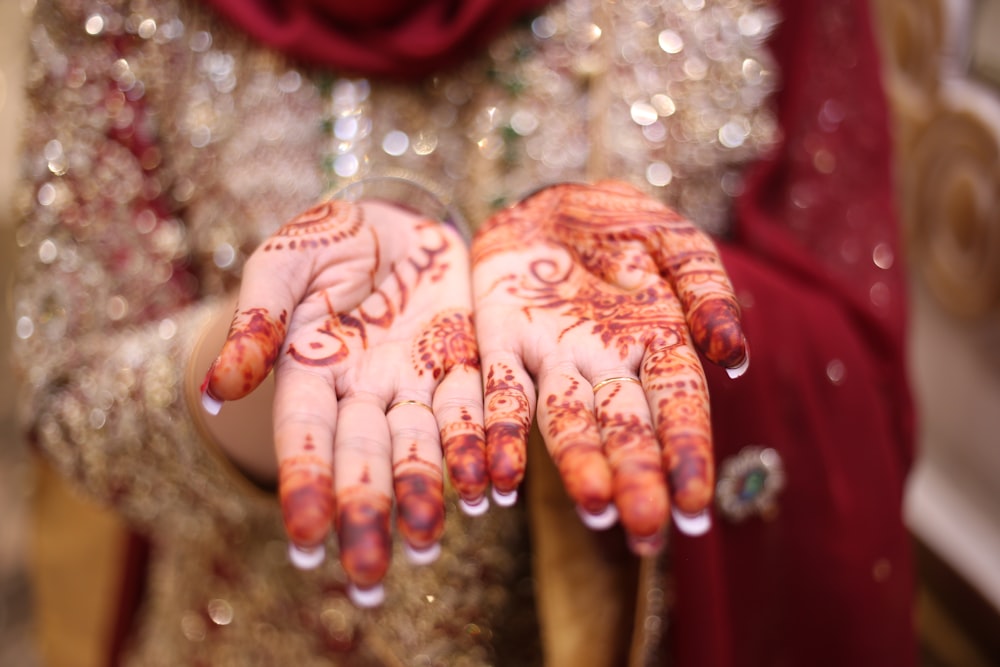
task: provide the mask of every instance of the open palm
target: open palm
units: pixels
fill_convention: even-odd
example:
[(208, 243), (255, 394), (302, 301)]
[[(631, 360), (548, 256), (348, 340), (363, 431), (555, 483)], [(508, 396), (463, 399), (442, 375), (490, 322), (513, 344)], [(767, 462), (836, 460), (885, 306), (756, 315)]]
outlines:
[(704, 524), (714, 482), (707, 387), (698, 352), (727, 367), (739, 368), (747, 359), (735, 298), (712, 241), (679, 215), (631, 187), (617, 182), (553, 186), (494, 216), (478, 234), (473, 246), (473, 278), (478, 336), (485, 379), (485, 419), (488, 464), (495, 489), (512, 494), (524, 474), (526, 436), (535, 410), (542, 436), (583, 519), (591, 526), (609, 525), (619, 516), (635, 552), (652, 553), (660, 547), (672, 502), (686, 528)]
[(289, 538), (301, 555), (317, 557), (332, 525), (336, 525), (342, 563), (357, 591), (377, 591), (390, 559), (390, 518), (395, 500), (398, 527), (410, 552), (419, 558), (431, 556), (444, 527), (442, 452), (454, 487), (469, 506), (482, 500), (488, 481), (484, 460), (479, 363), (472, 320), (467, 249), (453, 229), (385, 203), (329, 201), (312, 208), (284, 225), (251, 256), (245, 267), (237, 311), (226, 342), (206, 381), (206, 393), (220, 400), (236, 400), (256, 388), (273, 368), (275, 373), (274, 428), (281, 505)]

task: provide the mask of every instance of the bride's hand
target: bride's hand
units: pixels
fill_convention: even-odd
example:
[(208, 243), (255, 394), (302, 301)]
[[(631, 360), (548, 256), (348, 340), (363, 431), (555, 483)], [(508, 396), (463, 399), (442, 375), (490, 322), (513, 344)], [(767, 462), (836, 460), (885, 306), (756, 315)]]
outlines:
[(485, 380), (485, 420), (488, 464), (495, 494), (514, 494), (524, 474), (526, 437), (536, 405), (539, 429), (583, 520), (593, 527), (610, 526), (619, 516), (635, 553), (652, 553), (661, 546), (672, 503), (678, 528), (693, 533), (706, 529), (714, 482), (708, 394), (698, 351), (737, 374), (748, 359), (735, 297), (712, 240), (679, 215), (629, 186), (605, 181), (594, 186), (564, 185), (550, 187), (492, 217), (473, 241), (473, 283), (477, 330)]
[(330, 527), (335, 525), (342, 559), (356, 602), (377, 603), (390, 557), (390, 519), (394, 500), (398, 527), (409, 553), (418, 561), (434, 558), (444, 523), (442, 452), (453, 484), (466, 507), (482, 503), (489, 478), (485, 469), (479, 363), (471, 314), (468, 250), (454, 229), (383, 202), (367, 201), (357, 204), (333, 200), (314, 207), (286, 224), (247, 259), (237, 309), (226, 343), (209, 372), (203, 389), (206, 404), (239, 399), (255, 389), (273, 368), (276, 377), (273, 416), (280, 500), (293, 554), (301, 564), (319, 563)]

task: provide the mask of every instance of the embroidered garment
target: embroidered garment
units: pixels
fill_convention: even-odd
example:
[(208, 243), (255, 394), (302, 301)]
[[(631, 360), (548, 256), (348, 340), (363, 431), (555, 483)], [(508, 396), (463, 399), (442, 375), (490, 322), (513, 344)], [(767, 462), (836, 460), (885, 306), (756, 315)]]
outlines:
[[(798, 0), (784, 3), (771, 54), (766, 43), (779, 18), (773, 7), (759, 0), (566, 0), (490, 41), (484, 53), (409, 84), (308, 65), (256, 43), (200, 1), (38, 0), (32, 31), (18, 241), (20, 254), (13, 300), (22, 419), (39, 451), (72, 483), (124, 515), (150, 546), (137, 616), (129, 621), (121, 660), (127, 665), (368, 664), (486, 665), (537, 645), (538, 628), (511, 611), (535, 583), (549, 664), (564, 654), (613, 665), (631, 650), (635, 660), (652, 664), (669, 649), (678, 665), (910, 664), (910, 562), (899, 510), (909, 456), (911, 417), (903, 370), (904, 290), (891, 196), (888, 132), (867, 8), (860, 0)], [(749, 374), (734, 382), (708, 367), (719, 464), (746, 451), (772, 451), (771, 466), (742, 467), (721, 496), (750, 503), (737, 523), (721, 509), (708, 536), (694, 540), (674, 534), (664, 560), (641, 568), (620, 548), (585, 532), (586, 552), (565, 548), (579, 524), (561, 508), (557, 483), (536, 494), (547, 511), (532, 512), (535, 580), (528, 577), (523, 513), (495, 508), (485, 517), (467, 519), (449, 502), (443, 557), (428, 568), (393, 559), (384, 608), (361, 612), (349, 604), (334, 548), (322, 569), (304, 574), (288, 565), (277, 502), (239, 478), (201, 439), (182, 391), (184, 363), (212, 308), (238, 283), (242, 263), (259, 241), (326, 191), (378, 173), (401, 175), (430, 185), (475, 224), (499, 207), (552, 182), (613, 176), (631, 182), (731, 241), (722, 254), (743, 302), (752, 360)], [(589, 590), (562, 565), (570, 560), (603, 569), (607, 595), (568, 605), (579, 622), (603, 623), (615, 646), (587, 645), (552, 610)], [(770, 107), (780, 68), (784, 87)]]

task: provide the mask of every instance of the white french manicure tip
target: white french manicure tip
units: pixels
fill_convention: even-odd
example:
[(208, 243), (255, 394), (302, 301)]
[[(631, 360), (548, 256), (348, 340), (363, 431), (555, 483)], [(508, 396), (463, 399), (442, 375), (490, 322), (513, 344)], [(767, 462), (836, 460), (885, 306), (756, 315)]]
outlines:
[(589, 529), (597, 531), (606, 530), (612, 527), (618, 520), (619, 515), (616, 508), (613, 504), (609, 504), (603, 511), (598, 514), (592, 514), (581, 507), (577, 505), (577, 512), (582, 521)]
[(404, 542), (404, 551), (409, 562), (415, 565), (428, 565), (436, 561), (439, 557), (441, 553), (441, 547), (439, 543), (435, 543), (428, 547), (423, 549), (416, 548)]
[(354, 583), (348, 585), (347, 592), (350, 599), (355, 606), (362, 608), (371, 608), (379, 606), (384, 602), (385, 596), (384, 588), (381, 583), (366, 589), (359, 588)]
[(518, 496), (518, 493), (516, 489), (509, 492), (502, 492), (494, 487), (491, 494), (494, 500), (499, 506), (506, 507), (510, 507), (516, 504)]
[(463, 498), (459, 499), (459, 508), (468, 516), (479, 516), (485, 513), (489, 508), (489, 501), (484, 495), (474, 502), (469, 502)]
[(224, 403), (224, 402), (211, 396), (207, 392), (203, 392), (201, 396), (201, 401), (203, 409), (209, 414), (214, 416), (219, 414)]
[(736, 379), (743, 375), (748, 369), (750, 362), (749, 356), (748, 354), (740, 365), (732, 368), (726, 368), (726, 372), (731, 379)]
[(681, 533), (693, 537), (701, 536), (708, 532), (711, 526), (711, 519), (709, 511), (707, 509), (695, 514), (687, 514), (675, 508), (671, 508), (671, 512), (674, 524)]
[(312, 570), (319, 566), (323, 561), (325, 557), (325, 549), (322, 544), (312, 548), (303, 548), (293, 544), (289, 544), (289, 556), (290, 560), (295, 567), (302, 570)]

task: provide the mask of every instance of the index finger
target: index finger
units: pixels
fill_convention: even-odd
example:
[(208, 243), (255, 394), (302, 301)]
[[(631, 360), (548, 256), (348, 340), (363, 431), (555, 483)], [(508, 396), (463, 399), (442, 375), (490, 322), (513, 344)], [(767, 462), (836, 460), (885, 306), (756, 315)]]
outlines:
[(740, 321), (740, 307), (731, 283), (724, 269), (717, 247), (710, 237), (681, 216), (664, 207), (661, 213), (653, 256), (662, 276), (671, 283), (684, 311), (694, 342), (709, 360), (730, 370), (731, 377), (741, 374), (748, 360), (746, 344)]

